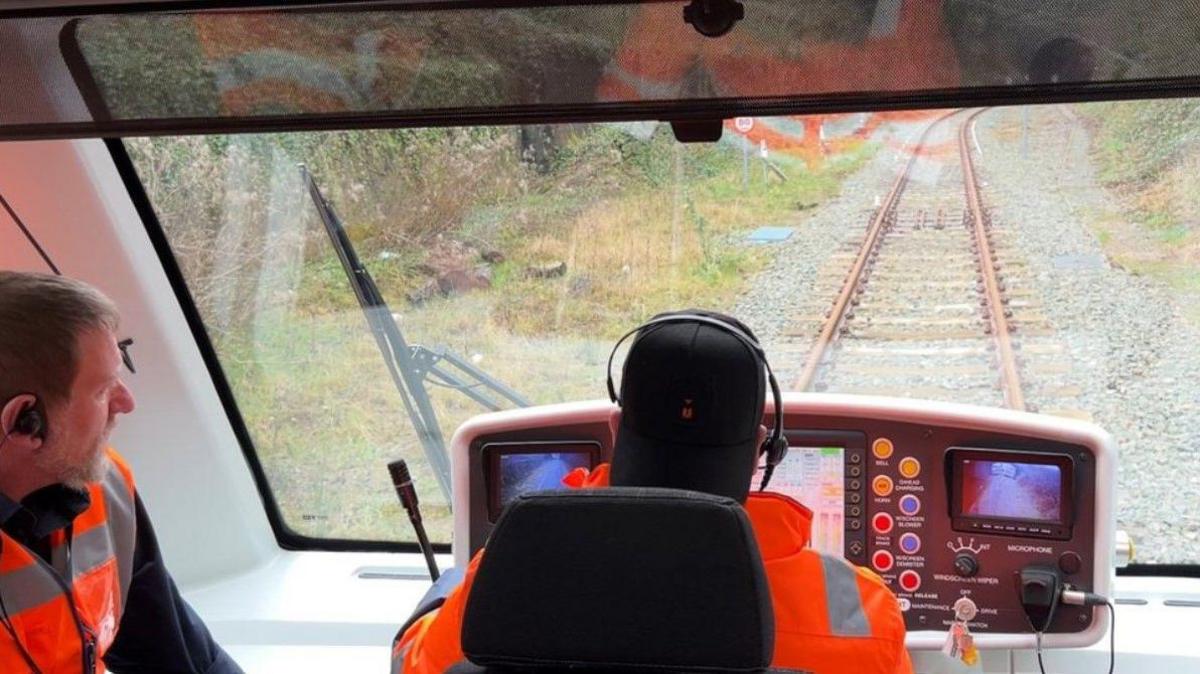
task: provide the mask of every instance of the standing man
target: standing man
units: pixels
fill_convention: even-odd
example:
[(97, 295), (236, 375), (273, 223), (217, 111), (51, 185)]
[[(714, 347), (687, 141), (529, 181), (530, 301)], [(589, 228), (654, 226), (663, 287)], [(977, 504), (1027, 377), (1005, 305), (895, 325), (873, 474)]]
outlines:
[(122, 363), (132, 371), (127, 342), (118, 342), (119, 311), (107, 297), (82, 282), (56, 276), (0, 271), (0, 671), (18, 673), (101, 673), (109, 667), (121, 673), (242, 674), (238, 665), (215, 643), (202, 621), (182, 598), (164, 566), (154, 533), (127, 463), (106, 443), (119, 415), (133, 411), (135, 402), (121, 378)]

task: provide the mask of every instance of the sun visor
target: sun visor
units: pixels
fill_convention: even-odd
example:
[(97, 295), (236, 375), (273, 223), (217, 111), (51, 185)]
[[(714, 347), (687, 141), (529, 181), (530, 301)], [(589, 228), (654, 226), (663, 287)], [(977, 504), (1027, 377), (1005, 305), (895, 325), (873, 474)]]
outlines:
[(178, 12), (171, 3), (63, 10), (33, 9), (0, 12), (0, 138), (220, 132), (395, 125), (430, 125), (715, 118), (752, 115), (1190, 95), (1200, 82), (1200, 3), (992, 1), (960, 0), (698, 0), (637, 3), (488, 3), (488, 7), (449, 2), (288, 6)]

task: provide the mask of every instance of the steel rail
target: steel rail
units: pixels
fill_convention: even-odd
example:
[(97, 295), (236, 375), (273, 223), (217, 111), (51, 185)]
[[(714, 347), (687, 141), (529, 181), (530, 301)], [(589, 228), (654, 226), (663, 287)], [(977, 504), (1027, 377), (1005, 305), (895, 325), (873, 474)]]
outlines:
[(938, 117), (923, 131), (914, 148), (911, 156), (897, 176), (887, 196), (881, 205), (868, 229), (865, 239), (827, 318), (807, 357), (803, 368), (792, 389), (805, 392), (812, 384), (817, 371), (833, 343), (837, 331), (845, 319), (845, 314), (862, 280), (862, 275), (872, 254), (881, 240), (881, 234), (890, 214), (894, 213), (911, 171), (932, 130), (942, 122), (961, 111), (955, 110)]
[(1010, 328), (1005, 311), (991, 246), (985, 226), (985, 219), (976, 175), (970, 152), (969, 133), (977, 117), (986, 110), (977, 110), (966, 119), (959, 130), (959, 148), (964, 182), (977, 248), (981, 274), (985, 288), (986, 305), (997, 350), (997, 356), (1001, 372), (1001, 384), (1008, 407), (1019, 410), (1026, 410), (1010, 334)]

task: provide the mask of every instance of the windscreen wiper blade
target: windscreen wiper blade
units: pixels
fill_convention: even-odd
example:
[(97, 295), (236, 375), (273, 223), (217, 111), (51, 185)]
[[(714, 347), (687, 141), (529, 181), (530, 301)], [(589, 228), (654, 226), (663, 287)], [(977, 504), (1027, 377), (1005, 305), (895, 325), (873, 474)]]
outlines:
[(301, 176), (359, 303), (397, 390), (446, 499), (451, 502), (450, 464), (444, 438), (426, 386), (430, 384), (458, 390), (491, 411), (497, 411), (507, 406), (525, 407), (532, 404), (518, 393), (463, 359), (444, 349), (432, 349), (407, 343), (387, 303), (370, 273), (362, 263), (333, 206), (323, 195), (306, 166), (300, 165)]

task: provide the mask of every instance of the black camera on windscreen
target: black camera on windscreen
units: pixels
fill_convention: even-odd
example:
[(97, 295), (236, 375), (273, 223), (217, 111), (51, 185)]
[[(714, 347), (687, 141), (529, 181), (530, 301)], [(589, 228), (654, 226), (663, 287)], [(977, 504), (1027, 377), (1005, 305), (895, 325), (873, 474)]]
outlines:
[(694, 0), (683, 9), (683, 17), (685, 22), (692, 25), (699, 33), (708, 37), (719, 37), (730, 31), (736, 23), (744, 18), (745, 14), (744, 6), (736, 0)]

